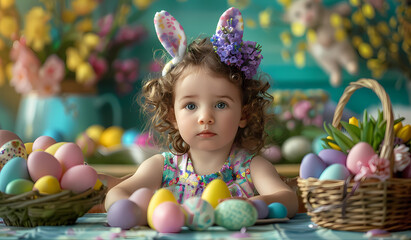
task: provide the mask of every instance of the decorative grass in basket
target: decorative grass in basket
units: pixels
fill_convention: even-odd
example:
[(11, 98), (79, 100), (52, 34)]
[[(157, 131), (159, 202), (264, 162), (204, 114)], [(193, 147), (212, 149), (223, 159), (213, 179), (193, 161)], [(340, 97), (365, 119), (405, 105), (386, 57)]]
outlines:
[(42, 225), (67, 225), (74, 224), (79, 216), (83, 215), (94, 206), (102, 202), (105, 196), (107, 189), (97, 177), (97, 173), (92, 167), (85, 165), (83, 154), (79, 146), (74, 143), (58, 142), (48, 136), (41, 136), (32, 143), (24, 144), (18, 136), (8, 130), (0, 130), (0, 216), (6, 225), (32, 227)]
[[(345, 90), (336, 108), (332, 125), (324, 125), (326, 131), (329, 136), (324, 140), (324, 149), (317, 154), (309, 153), (302, 160), (298, 182), (304, 203), (313, 222), (320, 226), (332, 229), (351, 231), (367, 231), (373, 229), (381, 229), (389, 231), (398, 231), (411, 229), (411, 182), (410, 149), (411, 125), (402, 126), (402, 118), (394, 120), (390, 99), (380, 84), (373, 79), (361, 79), (356, 82), (352, 82)], [(365, 110), (362, 122), (354, 118), (350, 119), (349, 123), (341, 121), (343, 109), (353, 93), (359, 88), (367, 88), (373, 90), (382, 103), (383, 110), (376, 119), (368, 116)]]

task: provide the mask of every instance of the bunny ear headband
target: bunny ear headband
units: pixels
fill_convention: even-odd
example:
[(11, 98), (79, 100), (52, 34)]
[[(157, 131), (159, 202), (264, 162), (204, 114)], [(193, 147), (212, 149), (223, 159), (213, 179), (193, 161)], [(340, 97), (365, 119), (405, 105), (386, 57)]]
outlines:
[[(242, 71), (247, 79), (251, 79), (256, 73), (259, 65), (263, 57), (261, 54), (261, 46), (255, 42), (247, 41), (243, 41), (243, 19), (239, 10), (232, 7), (224, 12), (221, 16), (217, 25), (216, 33), (210, 39), (216, 52), (219, 56), (222, 62), (230, 66), (234, 66)], [(170, 62), (167, 63), (163, 69), (162, 74), (163, 76), (167, 74), (169, 70), (181, 61), (186, 51), (187, 46), (186, 37), (183, 28), (174, 17), (164, 10), (160, 12), (157, 12), (154, 18), (155, 29), (158, 37), (163, 46), (173, 58)]]

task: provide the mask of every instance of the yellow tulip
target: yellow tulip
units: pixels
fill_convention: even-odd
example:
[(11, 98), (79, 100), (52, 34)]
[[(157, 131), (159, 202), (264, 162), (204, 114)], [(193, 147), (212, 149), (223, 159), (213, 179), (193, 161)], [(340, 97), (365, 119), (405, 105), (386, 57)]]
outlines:
[(83, 84), (94, 80), (96, 77), (96, 75), (92, 67), (89, 63), (83, 62), (76, 68), (76, 81)]
[(349, 124), (354, 125), (358, 127), (359, 126), (359, 122), (357, 118), (353, 117), (352, 116), (349, 120)]
[[(328, 145), (332, 148), (336, 150), (341, 151), (341, 148), (337, 145), (333, 143), (329, 142), (328, 141)], [(330, 136), (327, 136), (327, 139), (333, 140), (334, 139)]]
[(407, 125), (403, 127), (398, 131), (397, 136), (397, 137), (401, 138), (404, 142), (408, 142), (411, 138), (411, 125)]
[(3, 9), (7, 9), (13, 6), (14, 4), (15, 6), (15, 0), (1, 0), (0, 3), (0, 8)]
[(400, 123), (395, 124), (393, 128), (395, 135), (397, 136), (398, 131), (403, 127), (402, 122), (398, 122)]

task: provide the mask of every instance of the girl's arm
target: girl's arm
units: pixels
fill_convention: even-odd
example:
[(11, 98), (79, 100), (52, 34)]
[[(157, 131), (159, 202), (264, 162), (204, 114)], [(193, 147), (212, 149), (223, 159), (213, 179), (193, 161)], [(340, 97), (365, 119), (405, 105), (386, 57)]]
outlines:
[(291, 189), (287, 184), (283, 182), (272, 163), (260, 156), (255, 156), (251, 162), (250, 167), (251, 176), (253, 183), (257, 190), (260, 195), (251, 198), (251, 200), (260, 199), (264, 201), (268, 204), (275, 202), (280, 202), (286, 207), (288, 212), (287, 217), (292, 218), (296, 213), (298, 209), (298, 200), (296, 192)]
[(144, 187), (149, 188), (153, 190), (157, 190), (161, 186), (163, 170), (164, 162), (164, 158), (161, 154), (157, 154), (140, 163), (141, 164), (133, 175), (127, 179), (118, 184), (109, 190), (106, 196), (105, 201), (105, 208), (107, 212), (109, 208), (116, 201), (121, 199), (125, 199), (129, 198), (131, 194), (138, 189)]

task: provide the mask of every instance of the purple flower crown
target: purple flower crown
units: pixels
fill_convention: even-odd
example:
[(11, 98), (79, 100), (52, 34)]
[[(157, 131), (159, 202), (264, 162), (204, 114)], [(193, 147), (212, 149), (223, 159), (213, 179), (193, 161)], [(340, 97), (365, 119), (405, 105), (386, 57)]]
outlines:
[(219, 56), (222, 62), (230, 66), (234, 66), (243, 72), (247, 79), (251, 79), (257, 72), (260, 63), (263, 58), (261, 51), (261, 45), (255, 42), (242, 40), (242, 32), (238, 32), (236, 29), (236, 25), (238, 24), (238, 19), (231, 18), (227, 20), (227, 26), (221, 27), (210, 39), (213, 45), (216, 52)]

